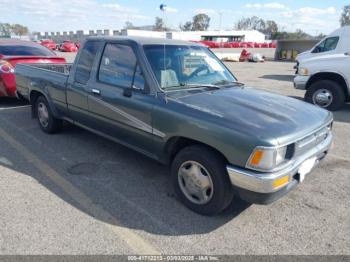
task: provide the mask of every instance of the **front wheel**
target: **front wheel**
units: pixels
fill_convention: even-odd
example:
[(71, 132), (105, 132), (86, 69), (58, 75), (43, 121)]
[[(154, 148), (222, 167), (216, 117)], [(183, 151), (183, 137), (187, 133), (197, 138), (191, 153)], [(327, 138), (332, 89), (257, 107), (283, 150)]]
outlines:
[(51, 110), (45, 97), (41, 96), (39, 96), (36, 101), (35, 106), (35, 110), (40, 128), (45, 132), (50, 134), (55, 133), (61, 130), (62, 126), (62, 120), (58, 119), (54, 117)]
[(340, 109), (343, 105), (345, 101), (345, 95), (343, 90), (341, 86), (337, 82), (330, 80), (321, 80), (312, 84), (307, 91), (305, 95), (305, 99), (307, 102), (315, 104), (328, 110), (335, 111)]
[(183, 203), (190, 209), (202, 215), (214, 215), (219, 213), (225, 209), (231, 202), (233, 198), (233, 189), (228, 176), (225, 163), (221, 156), (212, 150), (204, 146), (192, 146), (182, 149), (176, 156), (171, 167), (172, 178), (175, 191), (182, 203)]

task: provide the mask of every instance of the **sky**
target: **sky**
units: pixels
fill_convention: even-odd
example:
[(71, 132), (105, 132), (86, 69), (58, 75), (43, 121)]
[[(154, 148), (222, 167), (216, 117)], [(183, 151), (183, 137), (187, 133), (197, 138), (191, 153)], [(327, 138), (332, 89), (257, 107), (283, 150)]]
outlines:
[[(117, 30), (122, 28), (127, 20), (136, 25), (153, 25), (156, 15), (164, 18), (167, 27), (178, 28), (179, 24), (190, 20), (195, 14), (203, 12), (211, 16), (210, 29), (232, 29), (236, 21), (243, 17), (259, 16), (264, 19), (275, 20), (283, 30), (290, 31), (300, 29), (312, 35), (317, 35), (321, 33), (327, 34), (339, 27), (339, 19), (343, 5), (350, 4), (349, 0), (303, 0), (265, 1), (253, 0), (249, 1), (237, 0), (170, 0), (164, 1), (144, 0), (19, 0), (0, 0), (0, 22), (17, 23), (28, 26), (31, 31), (48, 32), (83, 30), (112, 29)], [(160, 4), (166, 4), (168, 8), (164, 15), (159, 8)]]

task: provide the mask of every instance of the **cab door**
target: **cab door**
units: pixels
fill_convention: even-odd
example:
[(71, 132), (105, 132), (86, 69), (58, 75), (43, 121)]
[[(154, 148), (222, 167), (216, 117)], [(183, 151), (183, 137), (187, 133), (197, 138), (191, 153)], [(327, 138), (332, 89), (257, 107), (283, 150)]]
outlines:
[(68, 115), (71, 119), (85, 125), (89, 123), (88, 100), (88, 95), (91, 89), (91, 75), (92, 69), (96, 61), (101, 48), (103, 44), (101, 41), (87, 41), (78, 56), (76, 61), (75, 66), (70, 73), (70, 77), (67, 84), (67, 90), (66, 95), (67, 99)]
[(152, 157), (153, 138), (152, 121), (152, 112), (155, 96), (147, 93), (145, 89), (145, 82), (142, 70), (136, 58), (135, 52), (131, 45), (123, 43), (106, 43), (91, 91), (88, 97), (88, 105), (92, 120), (95, 129), (119, 141), (119, 142), (151, 156)]

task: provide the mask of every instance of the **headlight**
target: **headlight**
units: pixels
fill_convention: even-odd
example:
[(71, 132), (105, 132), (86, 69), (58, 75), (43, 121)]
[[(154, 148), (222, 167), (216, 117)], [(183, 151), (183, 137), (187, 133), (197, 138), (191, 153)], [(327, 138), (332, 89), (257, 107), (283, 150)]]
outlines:
[(309, 70), (306, 68), (301, 67), (301, 68), (298, 69), (298, 74), (304, 76), (308, 76), (309, 74)]
[(274, 169), (287, 160), (286, 155), (287, 157), (287, 146), (283, 146), (285, 147), (272, 148), (264, 147), (256, 147), (255, 149), (248, 160), (247, 164), (247, 168), (256, 169), (254, 170), (263, 171), (269, 171)]

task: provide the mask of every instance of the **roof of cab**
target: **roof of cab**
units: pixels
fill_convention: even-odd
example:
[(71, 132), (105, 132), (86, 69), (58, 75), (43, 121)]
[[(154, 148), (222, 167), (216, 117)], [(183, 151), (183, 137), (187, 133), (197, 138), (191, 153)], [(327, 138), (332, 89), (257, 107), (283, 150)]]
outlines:
[(160, 38), (148, 37), (128, 36), (93, 36), (86, 39), (91, 40), (112, 41), (116, 41), (120, 40), (129, 41), (133, 41), (141, 45), (197, 45), (201, 45), (194, 42), (177, 40)]

